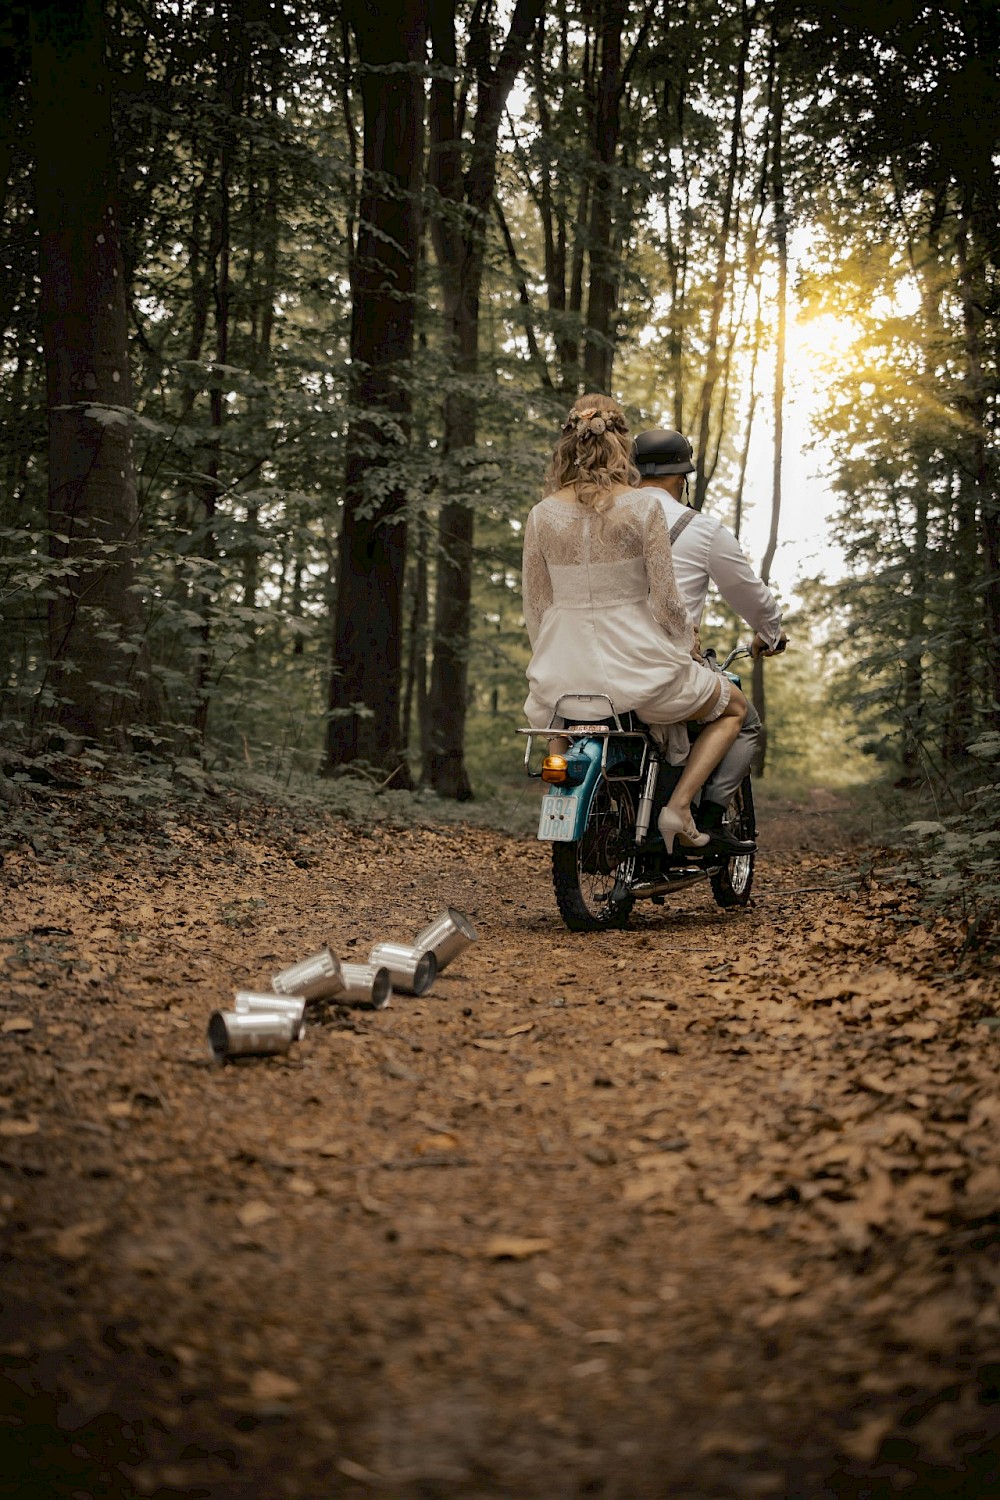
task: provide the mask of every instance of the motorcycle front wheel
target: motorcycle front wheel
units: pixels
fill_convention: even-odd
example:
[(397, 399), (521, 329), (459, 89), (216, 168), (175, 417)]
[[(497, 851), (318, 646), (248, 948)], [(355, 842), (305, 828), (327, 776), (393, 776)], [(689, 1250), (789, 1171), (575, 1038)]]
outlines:
[(601, 781), (596, 788), (581, 838), (573, 842), (554, 842), (552, 848), (554, 889), (559, 912), (570, 931), (594, 931), (623, 928), (627, 923), (635, 900), (627, 891), (635, 872), (634, 836), (635, 808), (628, 784)]
[[(710, 875), (713, 896), (718, 905), (724, 908), (744, 907), (749, 901), (753, 882), (755, 854), (745, 854), (733, 857)], [(739, 839), (755, 840), (756, 828), (750, 777), (747, 776), (735, 793), (723, 817), (723, 826)]]

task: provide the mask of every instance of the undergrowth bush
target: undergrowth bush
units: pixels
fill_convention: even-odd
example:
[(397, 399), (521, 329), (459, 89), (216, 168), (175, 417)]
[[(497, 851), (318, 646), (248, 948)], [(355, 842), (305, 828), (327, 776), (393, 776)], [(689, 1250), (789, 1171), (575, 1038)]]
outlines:
[(968, 948), (1000, 948), (1000, 733), (990, 732), (977, 739), (968, 749), (980, 769), (962, 793), (960, 804), (952, 813), (912, 822), (903, 829), (904, 859), (897, 873), (917, 883), (927, 908), (962, 921), (968, 931)]

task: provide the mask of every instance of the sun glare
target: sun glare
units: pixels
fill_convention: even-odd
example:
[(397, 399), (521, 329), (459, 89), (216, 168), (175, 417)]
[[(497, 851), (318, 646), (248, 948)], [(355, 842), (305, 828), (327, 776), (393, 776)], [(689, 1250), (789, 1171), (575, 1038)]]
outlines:
[(789, 327), (786, 358), (789, 371), (795, 383), (815, 388), (817, 384), (827, 380), (849, 360), (864, 331), (854, 319), (840, 314), (823, 313), (818, 315), (794, 320)]

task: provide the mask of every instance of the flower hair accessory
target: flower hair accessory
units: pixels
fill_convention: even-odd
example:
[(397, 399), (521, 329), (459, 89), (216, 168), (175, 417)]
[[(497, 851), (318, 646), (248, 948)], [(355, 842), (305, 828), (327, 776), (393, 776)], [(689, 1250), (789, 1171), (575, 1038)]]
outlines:
[(622, 416), (612, 411), (599, 412), (593, 409), (572, 411), (562, 430), (567, 433), (574, 432), (578, 438), (584, 438), (589, 435), (600, 436), (609, 431), (625, 432), (626, 428)]

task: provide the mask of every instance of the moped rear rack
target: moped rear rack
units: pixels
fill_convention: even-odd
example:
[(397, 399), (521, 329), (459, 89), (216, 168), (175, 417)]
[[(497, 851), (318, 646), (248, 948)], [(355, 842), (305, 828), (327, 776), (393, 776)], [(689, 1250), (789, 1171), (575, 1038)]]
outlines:
[[(564, 734), (568, 739), (593, 738), (603, 739), (601, 766), (601, 773), (607, 780), (640, 781), (645, 776), (652, 744), (646, 731), (624, 728), (611, 698), (601, 693), (576, 694), (569, 693), (560, 696), (555, 705), (549, 726), (544, 729), (519, 728), (517, 732), (527, 736), (524, 764), (527, 775), (538, 778), (542, 773), (530, 771), (530, 760), (533, 738), (538, 737), (550, 738), (556, 734)], [(615, 727), (611, 727), (606, 721), (584, 722), (571, 719), (564, 725), (557, 724), (555, 720), (567, 717), (561, 706), (575, 700), (590, 704), (596, 699), (608, 703), (610, 717)], [(608, 767), (609, 747), (612, 741), (633, 740), (637, 742), (640, 752), (638, 770), (624, 771), (615, 766)]]

